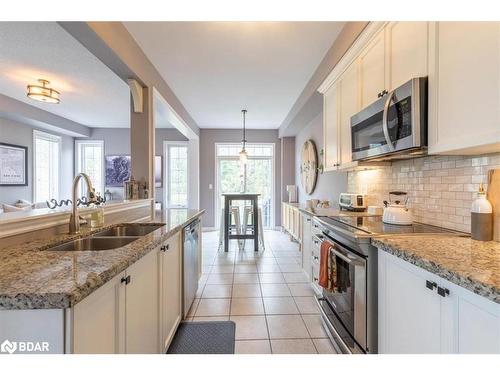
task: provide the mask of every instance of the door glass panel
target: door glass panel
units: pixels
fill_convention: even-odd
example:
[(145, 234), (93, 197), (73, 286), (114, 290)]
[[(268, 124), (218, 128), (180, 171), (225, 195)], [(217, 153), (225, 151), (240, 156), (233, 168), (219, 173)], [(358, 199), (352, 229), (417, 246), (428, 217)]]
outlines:
[(272, 159), (250, 159), (247, 164), (246, 169), (246, 192), (251, 193), (260, 194), (258, 204), (262, 211), (262, 219), (264, 227), (270, 227), (271, 225), (272, 186)]
[[(217, 187), (217, 204), (216, 225), (219, 226), (221, 211), (224, 206), (224, 199), (223, 194), (234, 193), (251, 193), (260, 194), (259, 200), (258, 204), (262, 211), (263, 226), (268, 228), (273, 225), (273, 173), (274, 151), (273, 145), (267, 144), (247, 144), (246, 148), (248, 155), (248, 161), (246, 165), (242, 165), (238, 157), (241, 150), (241, 144), (218, 144), (216, 149), (217, 171), (218, 184)], [(232, 204), (240, 207), (241, 220), (243, 220), (244, 207), (251, 202), (235, 201)]]

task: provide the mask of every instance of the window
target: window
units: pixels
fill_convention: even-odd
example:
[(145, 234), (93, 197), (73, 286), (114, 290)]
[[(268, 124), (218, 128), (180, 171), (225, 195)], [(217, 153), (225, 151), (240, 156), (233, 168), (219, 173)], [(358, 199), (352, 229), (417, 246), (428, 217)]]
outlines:
[(166, 181), (165, 186), (165, 202), (167, 208), (181, 207), (183, 208), (188, 207), (188, 147), (187, 142), (165, 142), (164, 144)]
[(52, 199), (59, 199), (60, 169), (61, 138), (57, 136), (34, 130), (34, 201), (37, 203)]
[[(75, 169), (76, 173), (84, 173), (88, 175), (91, 180), (96, 193), (99, 193), (102, 197), (104, 194), (104, 142), (101, 140), (90, 140), (88, 141), (75, 141)], [(86, 194), (86, 184), (80, 184), (80, 195), (82, 196)]]
[[(246, 144), (246, 150), (248, 154), (248, 161), (246, 165), (242, 165), (239, 160), (239, 153), (241, 150), (241, 144), (233, 144), (221, 143), (216, 145), (217, 192), (217, 212), (220, 213), (223, 207), (224, 203), (222, 194), (229, 193), (255, 193), (260, 194), (259, 199), (259, 206), (262, 210), (263, 227), (270, 228), (273, 226), (274, 214), (274, 144)], [(217, 226), (220, 219), (220, 215), (216, 214)], [(242, 213), (243, 207), (240, 210)], [(240, 205), (244, 203), (239, 202)]]

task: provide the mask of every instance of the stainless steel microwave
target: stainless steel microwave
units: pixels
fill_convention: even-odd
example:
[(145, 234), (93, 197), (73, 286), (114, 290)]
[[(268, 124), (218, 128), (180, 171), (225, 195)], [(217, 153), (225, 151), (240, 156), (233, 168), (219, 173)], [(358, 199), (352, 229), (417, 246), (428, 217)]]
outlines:
[(412, 79), (381, 98), (355, 115), (351, 117), (351, 127), (352, 157), (353, 161), (371, 159), (399, 159), (424, 155), (427, 147), (427, 77)]

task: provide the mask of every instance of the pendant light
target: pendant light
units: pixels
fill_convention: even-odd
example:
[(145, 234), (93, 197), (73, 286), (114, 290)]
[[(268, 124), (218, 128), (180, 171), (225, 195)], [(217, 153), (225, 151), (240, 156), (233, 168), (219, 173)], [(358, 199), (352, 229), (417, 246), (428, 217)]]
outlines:
[(39, 85), (27, 85), (27, 96), (35, 100), (44, 102), (49, 103), (53, 103), (58, 104), (60, 101), (60, 93), (49, 86), (50, 82), (46, 80), (42, 79), (38, 79)]
[(248, 160), (248, 155), (245, 147), (246, 143), (246, 114), (247, 110), (244, 109), (240, 112), (242, 112), (243, 120), (243, 133), (242, 148), (239, 154), (239, 159), (242, 164), (246, 164)]

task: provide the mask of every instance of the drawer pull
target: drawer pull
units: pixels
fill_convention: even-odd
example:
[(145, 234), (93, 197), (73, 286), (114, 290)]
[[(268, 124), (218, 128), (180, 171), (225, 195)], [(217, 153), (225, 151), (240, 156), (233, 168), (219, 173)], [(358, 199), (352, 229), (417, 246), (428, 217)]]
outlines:
[(438, 287), (437, 290), (437, 292), (440, 296), (445, 297), (449, 295), (450, 293), (450, 291), (446, 288)]
[(434, 290), (437, 286), (438, 285), (434, 282), (427, 280), (426, 281), (426, 287), (431, 290)]

